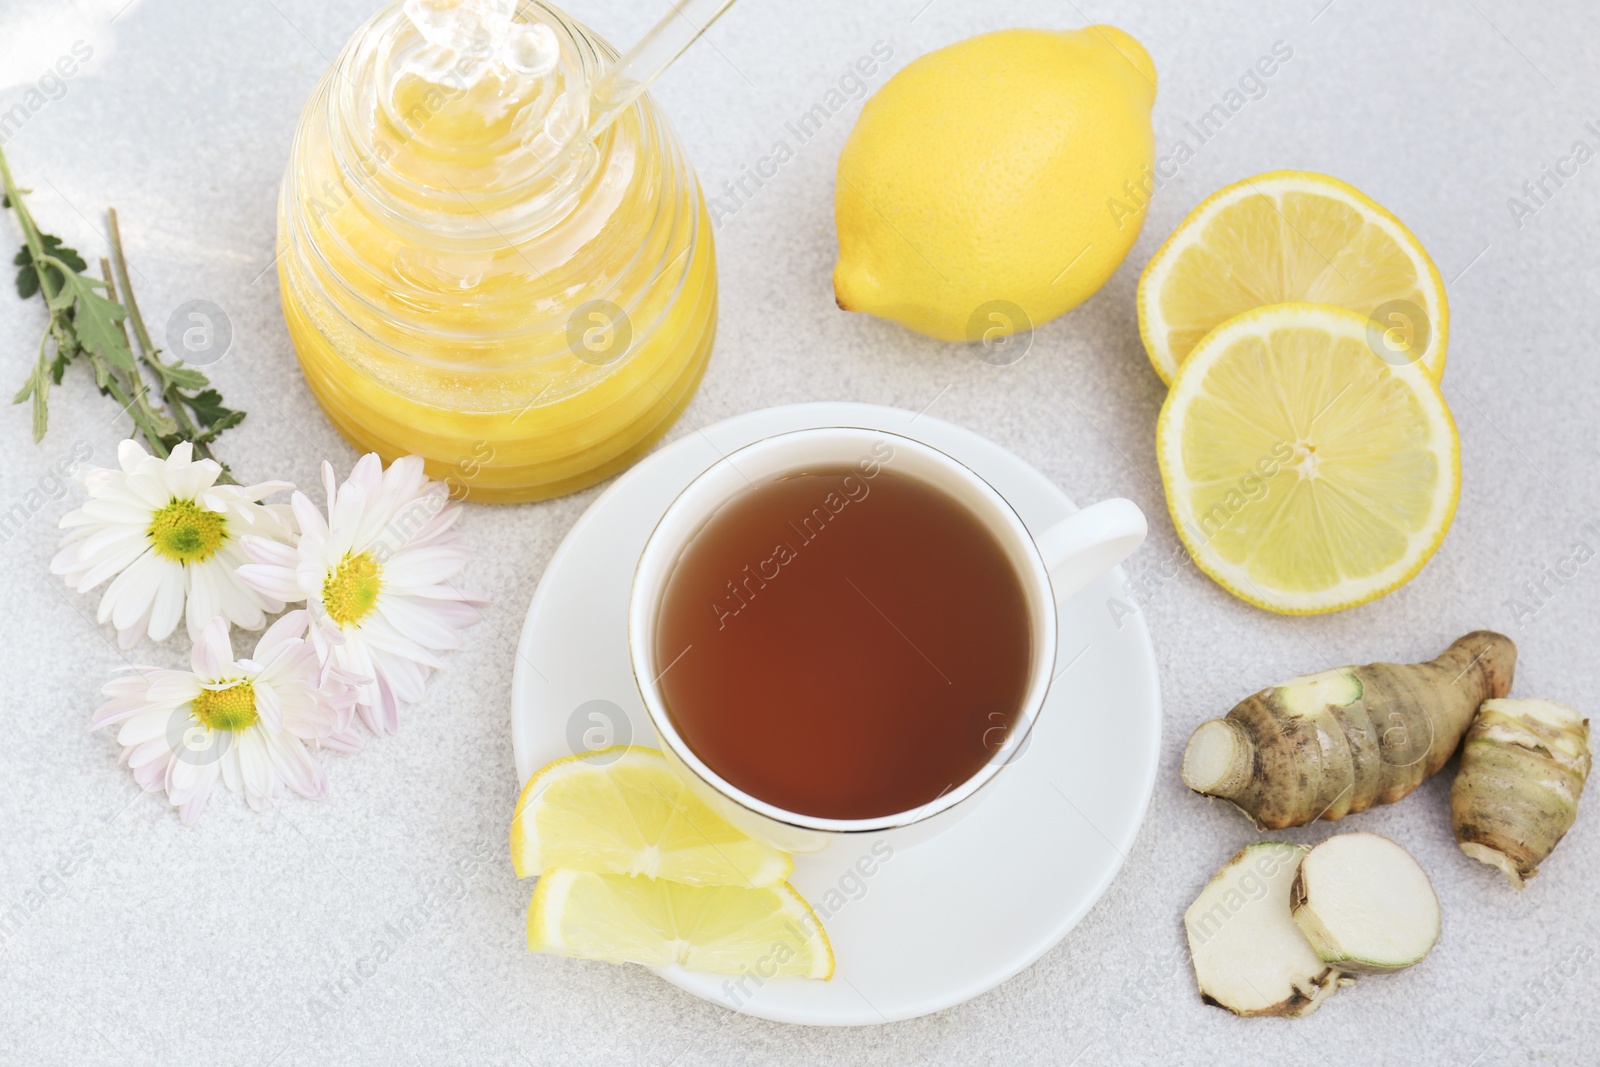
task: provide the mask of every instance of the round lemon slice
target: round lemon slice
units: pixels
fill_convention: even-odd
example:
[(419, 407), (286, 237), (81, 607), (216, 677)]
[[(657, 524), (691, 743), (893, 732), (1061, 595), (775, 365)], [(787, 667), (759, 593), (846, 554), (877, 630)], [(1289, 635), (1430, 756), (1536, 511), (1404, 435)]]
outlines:
[(1155, 370), (1170, 386), (1179, 366), (1208, 333), (1227, 320), (1256, 307), (1285, 302), (1323, 303), (1350, 309), (1371, 320), (1373, 336), (1391, 359), (1417, 358), (1437, 381), (1443, 373), (1448, 331), (1448, 308), (1443, 279), (1419, 241), (1396, 217), (1355, 188), (1328, 175), (1281, 170), (1249, 178), (1216, 192), (1190, 213), (1149, 261), (1139, 281), (1137, 302), (1141, 336)]
[(1171, 515), (1181, 540), (1200, 568), (1235, 595), (1261, 607), (1288, 615), (1337, 611), (1373, 600), (1410, 580), (1438, 548), (1451, 522), (1460, 493), (1459, 443), (1456, 428), (1438, 386), (1419, 362), (1392, 362), (1370, 347), (1366, 317), (1345, 309), (1311, 304), (1279, 304), (1244, 313), (1214, 330), (1188, 355), (1169, 392), (1158, 421), (1157, 453)]
[(512, 860), (518, 877), (534, 876), (552, 867), (670, 879), (696, 885), (770, 886), (783, 882), (794, 868), (789, 855), (750, 838), (714, 812), (673, 772), (659, 750), (616, 746), (555, 760), (530, 778), (519, 797), (510, 829)]
[(530, 950), (552, 954), (660, 967), (677, 964), (691, 970), (776, 977), (831, 978), (835, 965), (829, 939), (814, 911), (787, 882), (772, 887), (692, 886), (656, 879), (558, 869), (546, 871), (539, 879), (528, 913), (528, 943)]

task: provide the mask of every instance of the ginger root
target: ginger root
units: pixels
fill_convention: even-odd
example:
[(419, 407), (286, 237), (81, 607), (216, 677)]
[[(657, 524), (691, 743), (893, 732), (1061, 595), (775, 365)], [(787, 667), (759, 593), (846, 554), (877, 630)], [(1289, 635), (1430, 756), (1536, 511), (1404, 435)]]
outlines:
[(1426, 873), (1409, 852), (1389, 838), (1369, 833), (1336, 834), (1313, 848), (1303, 857), (1290, 892), (1290, 907), (1296, 923), (1322, 961), (1349, 974), (1377, 974), (1397, 971), (1420, 962), (1436, 944), (1441, 926), (1439, 901)]
[(1591, 763), (1588, 720), (1572, 708), (1544, 700), (1494, 699), (1482, 705), (1467, 735), (1451, 793), (1452, 829), (1462, 850), (1471, 857), (1502, 870), (1512, 884), (1521, 890), (1571, 827)]
[(1432, 662), (1406, 665), (1382, 663), (1337, 668), (1296, 679), (1262, 691), (1237, 704), (1226, 717), (1201, 723), (1189, 740), (1182, 766), (1183, 781), (1194, 791), (1230, 801), (1264, 830), (1303, 825), (1319, 818), (1337, 820), (1350, 813), (1399, 800), (1440, 769), (1456, 749), (1481, 703), (1510, 691), (1517, 650), (1508, 636), (1481, 630), (1462, 637)]
[(1290, 893), (1303, 857), (1311, 850), (1305, 845), (1263, 840), (1242, 848), (1212, 878), (1185, 913), (1185, 929), (1201, 999), (1239, 1015), (1296, 1017), (1311, 1013), (1345, 981), (1342, 972), (1319, 957), (1292, 917)]

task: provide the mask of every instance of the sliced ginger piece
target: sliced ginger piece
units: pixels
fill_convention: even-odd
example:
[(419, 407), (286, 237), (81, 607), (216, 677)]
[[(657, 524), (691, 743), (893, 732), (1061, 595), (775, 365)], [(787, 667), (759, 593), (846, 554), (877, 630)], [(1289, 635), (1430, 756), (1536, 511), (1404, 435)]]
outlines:
[(1386, 973), (1412, 966), (1428, 954), (1440, 934), (1440, 910), (1437, 896), (1425, 871), (1403, 847), (1383, 836), (1369, 833), (1346, 833), (1330, 838), (1313, 848), (1301, 862), (1291, 891), (1290, 902), (1294, 920), (1322, 961), (1347, 972), (1365, 974)]
[(1290, 914), (1290, 892), (1303, 857), (1311, 850), (1306, 846), (1265, 840), (1240, 849), (1213, 877), (1185, 914), (1185, 926), (1199, 990), (1204, 1000), (1242, 1016), (1268, 1015), (1294, 1017), (1308, 1014), (1336, 990), (1344, 975), (1317, 955)]

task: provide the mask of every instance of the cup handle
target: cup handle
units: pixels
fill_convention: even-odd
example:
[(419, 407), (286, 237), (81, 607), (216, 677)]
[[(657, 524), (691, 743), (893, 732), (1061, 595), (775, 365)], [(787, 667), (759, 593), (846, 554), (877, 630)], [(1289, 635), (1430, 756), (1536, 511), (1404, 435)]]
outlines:
[(1061, 603), (1130, 556), (1145, 541), (1147, 522), (1141, 510), (1128, 499), (1114, 498), (1084, 508), (1054, 525), (1035, 541), (1048, 571), (1056, 602)]

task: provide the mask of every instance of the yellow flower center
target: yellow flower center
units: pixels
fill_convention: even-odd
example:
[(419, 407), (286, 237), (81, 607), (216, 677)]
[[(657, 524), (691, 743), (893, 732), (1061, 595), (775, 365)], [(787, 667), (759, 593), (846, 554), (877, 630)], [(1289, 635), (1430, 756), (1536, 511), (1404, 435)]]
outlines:
[(226, 688), (218, 690), (204, 689), (192, 701), (193, 713), (200, 723), (212, 730), (240, 731), (254, 725), (259, 717), (256, 708), (253, 684), (247, 680), (242, 680)]
[(211, 558), (228, 538), (226, 519), (222, 514), (203, 509), (194, 501), (174, 498), (164, 507), (154, 513), (147, 533), (156, 553), (169, 560), (183, 564), (199, 563)]
[(323, 603), (329, 617), (341, 626), (355, 626), (374, 610), (376, 601), (382, 586), (381, 567), (370, 553), (363, 552), (355, 555), (347, 555), (327, 577), (323, 587)]

